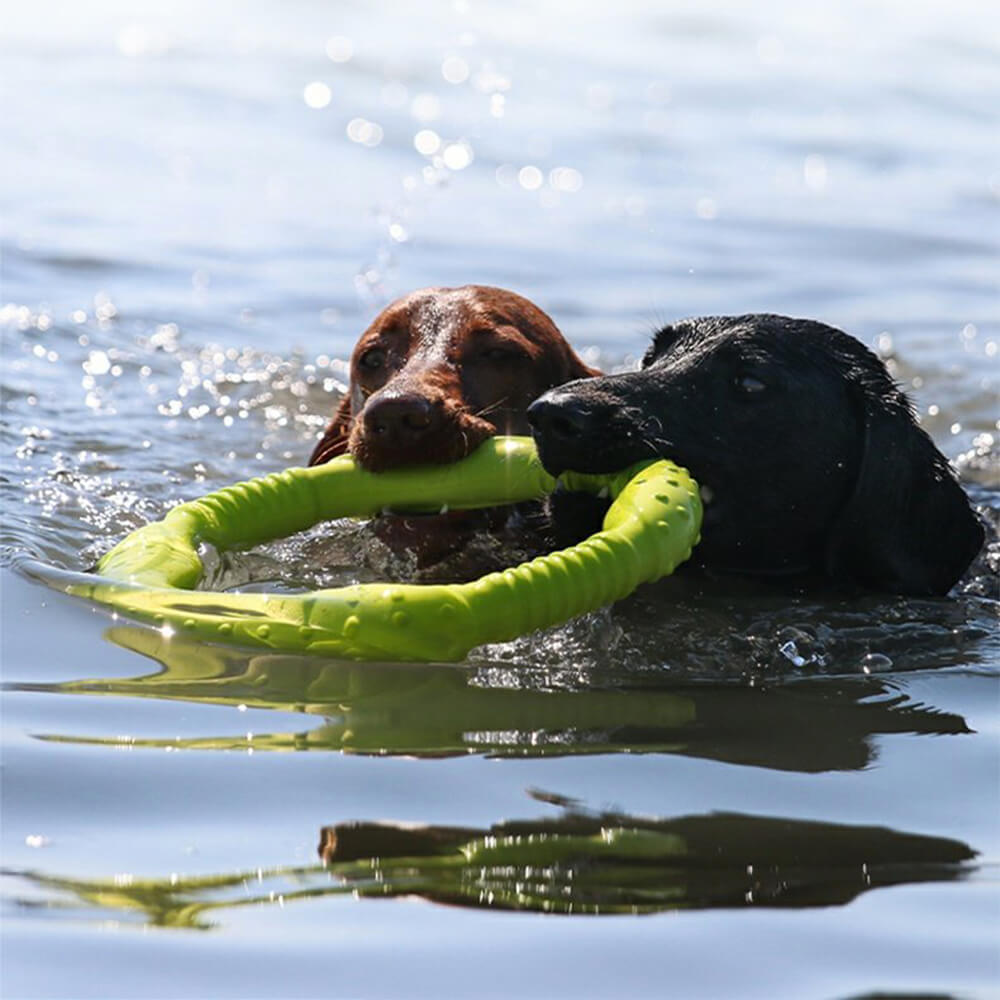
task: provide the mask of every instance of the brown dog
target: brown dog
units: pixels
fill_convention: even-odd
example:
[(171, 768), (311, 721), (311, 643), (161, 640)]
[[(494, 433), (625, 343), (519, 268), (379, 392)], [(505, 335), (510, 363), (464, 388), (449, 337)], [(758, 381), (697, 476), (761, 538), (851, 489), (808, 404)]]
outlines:
[(375, 471), (415, 464), (452, 462), (465, 457), (491, 435), (529, 433), (526, 409), (537, 396), (570, 380), (600, 374), (581, 361), (546, 314), (525, 298), (504, 289), (472, 285), (456, 288), (431, 288), (414, 292), (388, 306), (362, 334), (352, 354), (349, 388), (310, 459), (310, 465), (321, 464), (348, 451), (367, 469)]

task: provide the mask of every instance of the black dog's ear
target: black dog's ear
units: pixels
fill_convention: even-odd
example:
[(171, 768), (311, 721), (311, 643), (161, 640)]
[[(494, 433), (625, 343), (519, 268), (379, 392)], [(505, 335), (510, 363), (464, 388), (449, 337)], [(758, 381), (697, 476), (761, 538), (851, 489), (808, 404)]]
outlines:
[(893, 388), (889, 393), (868, 391), (864, 406), (863, 450), (853, 493), (840, 515), (827, 548), (827, 567), (831, 575), (890, 592), (927, 595), (948, 593), (978, 553), (986, 535), (946, 459), (916, 422), (906, 397)]
[(654, 335), (652, 343), (643, 356), (640, 367), (643, 369), (647, 368), (664, 353), (676, 340), (680, 332), (678, 327), (671, 325), (666, 325), (657, 330)]

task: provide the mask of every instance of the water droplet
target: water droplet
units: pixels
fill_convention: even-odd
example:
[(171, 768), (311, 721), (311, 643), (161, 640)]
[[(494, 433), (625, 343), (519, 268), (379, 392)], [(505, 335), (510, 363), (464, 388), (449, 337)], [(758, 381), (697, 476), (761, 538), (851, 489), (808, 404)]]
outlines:
[(866, 674), (883, 673), (891, 671), (893, 666), (893, 661), (888, 656), (878, 653), (870, 653), (863, 657), (860, 664), (862, 671)]
[(796, 642), (789, 640), (779, 646), (778, 651), (795, 666), (800, 667), (805, 665), (810, 661), (800, 655)]

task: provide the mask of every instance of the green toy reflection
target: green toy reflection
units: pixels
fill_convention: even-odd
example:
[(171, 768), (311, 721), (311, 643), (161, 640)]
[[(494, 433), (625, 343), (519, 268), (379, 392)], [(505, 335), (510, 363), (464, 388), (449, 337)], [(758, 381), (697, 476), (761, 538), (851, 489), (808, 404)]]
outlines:
[[(17, 689), (72, 694), (153, 698), (301, 713), (316, 717), (318, 725), (295, 732), (256, 733), (249, 742), (243, 724), (231, 735), (208, 735), (185, 738), (128, 738), (129, 746), (207, 750), (334, 751), (371, 754), (532, 756), (632, 752), (671, 753), (790, 771), (860, 770), (875, 759), (875, 737), (892, 733), (959, 734), (970, 732), (962, 717), (909, 701), (903, 680), (870, 678), (814, 679), (763, 689), (741, 686), (595, 687), (595, 678), (495, 662), (464, 666), (363, 664), (283, 654), (257, 654), (161, 636), (157, 631), (129, 626), (108, 630), (110, 640), (160, 663), (158, 673), (127, 679), (90, 679), (57, 684), (17, 685)], [(39, 738), (72, 743), (122, 744), (122, 738), (49, 733)]]
[(10, 873), (27, 882), (20, 904), (64, 908), (75, 914), (168, 928), (209, 929), (226, 910), (345, 895), (367, 898), (420, 897), (433, 902), (478, 908), (580, 915), (647, 914), (670, 910), (745, 907), (806, 907), (844, 905), (870, 889), (929, 881), (951, 881), (969, 876), (975, 852), (959, 841), (899, 832), (885, 827), (855, 826), (728, 813), (649, 819), (614, 813), (590, 814), (569, 808), (560, 818), (500, 822), (487, 829), (352, 822), (322, 828), (319, 851), (324, 864), (201, 877), (89, 880), (62, 878), (31, 871)]

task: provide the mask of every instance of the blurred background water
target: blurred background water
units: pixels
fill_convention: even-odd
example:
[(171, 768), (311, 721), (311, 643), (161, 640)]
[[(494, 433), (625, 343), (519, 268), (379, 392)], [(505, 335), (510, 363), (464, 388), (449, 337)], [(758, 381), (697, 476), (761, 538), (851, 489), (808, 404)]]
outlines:
[[(122, 533), (201, 491), (304, 461), (344, 382), (350, 346), (381, 304), (416, 287), (474, 282), (508, 286), (537, 301), (586, 356), (608, 369), (632, 363), (657, 323), (692, 314), (763, 310), (815, 317), (850, 331), (885, 357), (987, 519), (1000, 509), (996, 402), (1000, 188), (1000, 16), (985, 3), (618, 3), (268, 3), (42, 3), (6, 9), (0, 29), (2, 412), (5, 938), (2, 987), (5, 996), (676, 995), (844, 996), (877, 988), (984, 994), (997, 987), (999, 792), (995, 545), (949, 601), (786, 602), (749, 593), (709, 605), (689, 596), (671, 619), (657, 593), (544, 636), (480, 651), (463, 668), (363, 668), (164, 644), (28, 582), (24, 557), (81, 570)], [(368, 848), (346, 855), (351, 820), (429, 823), (445, 868), (387, 865), (428, 843), (362, 826)], [(479, 844), (499, 822), (525, 817), (543, 853), (484, 859)], [(678, 877), (677, 844), (717, 840), (736, 858), (731, 869)], [(581, 815), (642, 838), (608, 860)], [(568, 906), (685, 914), (591, 920), (538, 916)], [(477, 911), (353, 900), (353, 892), (461, 902)], [(772, 818), (795, 821), (782, 836), (822, 846), (815, 857), (773, 839)], [(344, 843), (321, 868), (314, 843), (331, 823)], [(849, 824), (864, 825), (860, 848), (840, 851)], [(764, 858), (771, 878), (751, 878), (754, 858)], [(719, 809), (750, 819), (712, 820)]]

